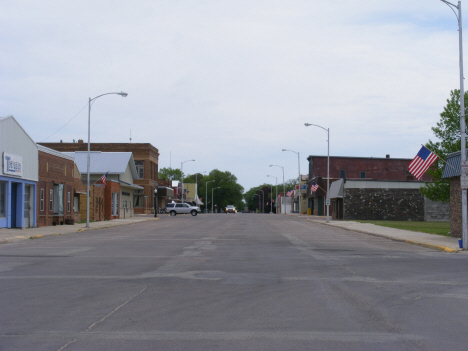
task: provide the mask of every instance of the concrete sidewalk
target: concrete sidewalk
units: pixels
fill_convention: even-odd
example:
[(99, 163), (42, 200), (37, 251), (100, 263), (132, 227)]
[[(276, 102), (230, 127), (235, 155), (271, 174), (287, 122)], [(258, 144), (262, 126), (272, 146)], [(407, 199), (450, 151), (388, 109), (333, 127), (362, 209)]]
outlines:
[(439, 235), (392, 228), (380, 226), (368, 223), (363, 223), (351, 221), (333, 220), (330, 220), (327, 224), (325, 216), (312, 216), (293, 214), (299, 218), (314, 222), (341, 228), (349, 230), (399, 241), (435, 249), (448, 252), (466, 252), (459, 248), (459, 244), (457, 238), (443, 236)]
[(151, 215), (144, 215), (138, 216), (125, 219), (117, 219), (109, 221), (105, 221), (91, 222), (89, 228), (86, 228), (86, 223), (82, 223), (71, 225), (45, 226), (36, 228), (18, 229), (0, 229), (0, 244), (27, 239), (34, 239), (54, 235), (60, 235), (90, 230), (106, 228), (137, 223), (152, 220), (157, 220)]

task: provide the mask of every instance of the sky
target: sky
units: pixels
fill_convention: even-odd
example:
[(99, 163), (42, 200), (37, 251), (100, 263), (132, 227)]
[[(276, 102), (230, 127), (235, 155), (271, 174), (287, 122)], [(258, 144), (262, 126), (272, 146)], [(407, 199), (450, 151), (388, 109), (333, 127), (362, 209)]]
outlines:
[[(327, 131), (317, 127), (305, 127), (304, 123), (316, 124), (330, 131), (330, 156), (413, 158), (422, 144), (435, 139), (431, 129), (438, 122), (451, 90), (459, 88), (458, 21), (450, 7), (438, 0), (284, 0), (163, 1), (151, 0), (54, 0), (1, 0), (0, 5), (0, 117), (13, 115), (35, 142), (70, 142), (88, 138), (88, 99), (107, 93), (125, 91), (129, 96), (106, 95), (94, 100), (91, 110), (91, 142), (152, 143), (159, 151), (159, 167), (183, 168), (185, 174), (215, 170), (232, 172), (246, 191), (260, 184), (282, 182), (283, 170), (270, 164), (283, 166), (285, 180), (298, 177), (298, 152), (301, 174), (308, 174), (308, 155), (327, 155)], [(464, 28), (468, 25), (467, 16), (462, 16)]]

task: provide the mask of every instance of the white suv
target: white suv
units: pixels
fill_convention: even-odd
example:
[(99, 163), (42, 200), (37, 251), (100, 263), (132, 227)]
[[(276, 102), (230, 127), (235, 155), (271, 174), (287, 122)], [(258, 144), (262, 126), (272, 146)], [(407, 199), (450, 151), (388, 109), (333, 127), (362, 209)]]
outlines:
[(198, 207), (194, 206), (190, 206), (189, 204), (185, 203), (170, 203), (166, 205), (167, 213), (168, 211), (171, 216), (176, 216), (176, 214), (190, 214), (195, 217), (198, 213)]

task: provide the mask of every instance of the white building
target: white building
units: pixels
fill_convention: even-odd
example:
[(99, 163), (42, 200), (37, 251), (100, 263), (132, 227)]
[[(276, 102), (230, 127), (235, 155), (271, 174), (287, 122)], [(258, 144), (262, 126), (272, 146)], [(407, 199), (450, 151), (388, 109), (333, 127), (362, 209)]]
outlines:
[(20, 125), (13, 116), (0, 118), (0, 151), (2, 159), (2, 164), (0, 174), (0, 228), (20, 228), (35, 227), (36, 223), (38, 166), (38, 148), (36, 144), (33, 140)]

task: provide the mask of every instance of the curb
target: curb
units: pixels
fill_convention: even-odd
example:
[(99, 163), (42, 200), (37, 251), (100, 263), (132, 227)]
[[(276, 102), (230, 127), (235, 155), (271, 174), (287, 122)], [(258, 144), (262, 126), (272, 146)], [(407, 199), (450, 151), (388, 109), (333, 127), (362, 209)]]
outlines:
[(336, 226), (318, 221), (307, 219), (308, 221), (324, 225), (332, 226), (336, 228), (340, 228), (345, 230), (357, 232), (364, 234), (396, 241), (424, 247), (441, 251), (451, 253), (456, 253), (460, 251), (459, 249), (455, 249), (445, 246), (420, 242), (406, 239), (401, 239), (381, 234), (373, 233), (366, 232), (358, 229), (352, 229), (344, 227)]

